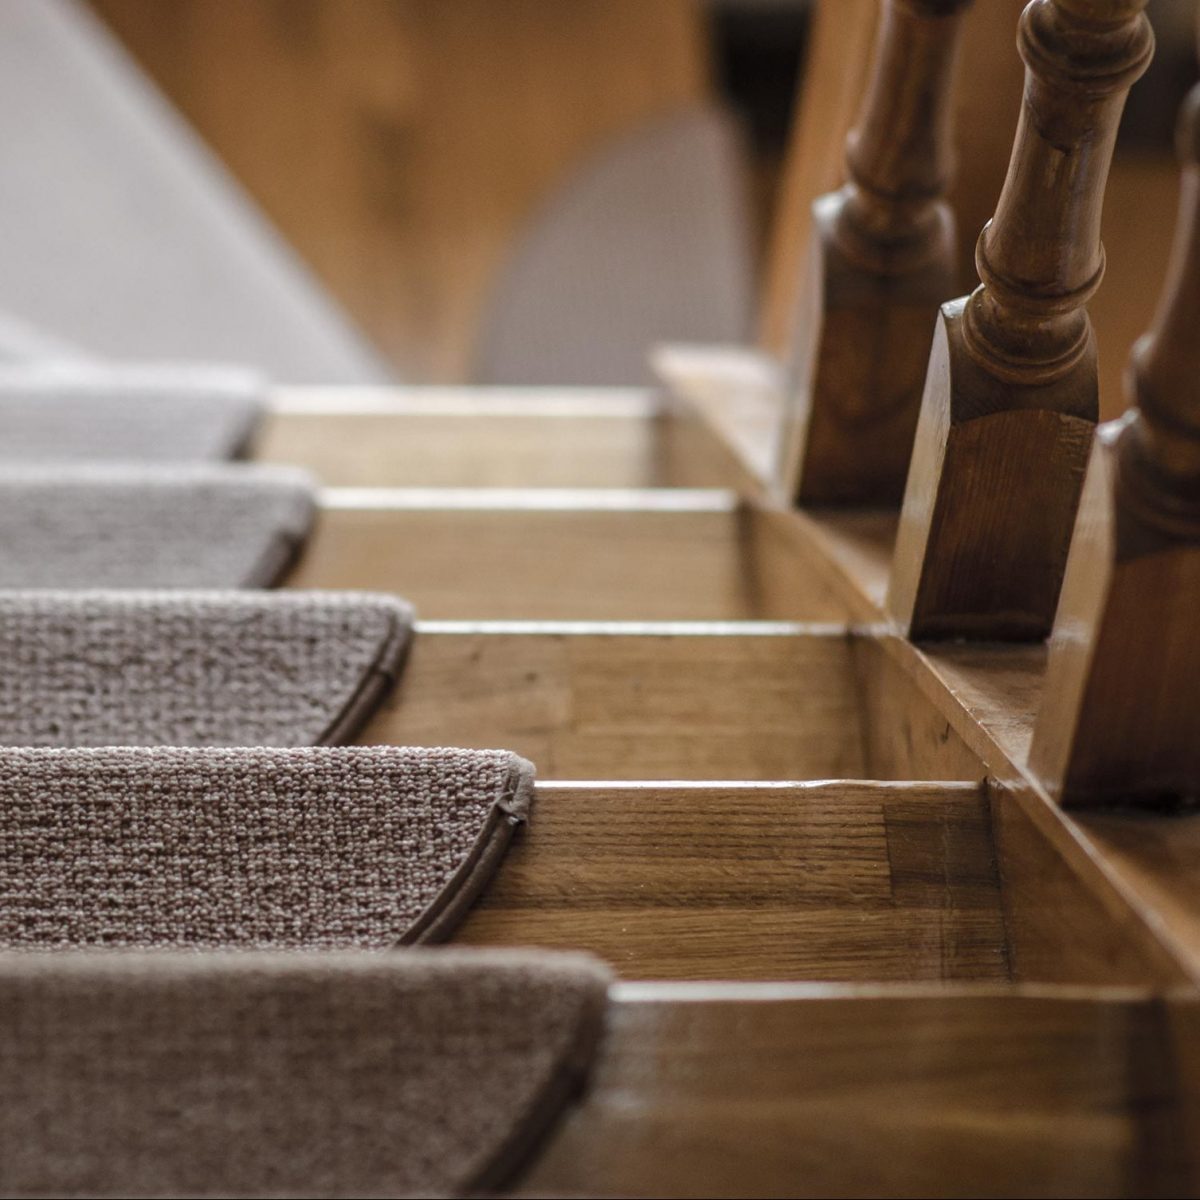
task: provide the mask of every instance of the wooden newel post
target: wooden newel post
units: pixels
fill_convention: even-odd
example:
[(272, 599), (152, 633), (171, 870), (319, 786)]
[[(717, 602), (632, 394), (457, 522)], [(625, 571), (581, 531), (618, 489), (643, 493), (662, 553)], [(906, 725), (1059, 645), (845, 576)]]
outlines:
[(1041, 639), (1053, 621), (1098, 408), (1096, 350), (1085, 305), (1101, 281), (1105, 261), (1099, 234), (1102, 202), (1120, 115), (1129, 88), (1145, 69), (1154, 50), (1144, 0), (1033, 0), (1021, 16), (1018, 45), (1026, 66), (1025, 93), (1008, 175), (993, 219), (979, 236), (977, 263), (982, 284), (970, 297), (944, 305), (938, 317), (893, 567), (888, 609), (913, 638)]
[(1120, 420), (1101, 427), (1092, 454), (1051, 647), (1045, 695), (1036, 725), (1030, 763), (1045, 785), (1065, 802), (1113, 799), (1155, 801), (1200, 798), (1200, 86), (1184, 106), (1180, 140), (1184, 167), (1179, 221), (1170, 270), (1154, 326), (1132, 351), (1127, 384), (1134, 407)]
[(971, 0), (884, 0), (873, 64), (860, 116), (846, 143), (847, 184), (840, 190), (817, 199), (813, 207), (813, 240), (805, 298), (799, 314), (793, 384), (794, 409), (784, 432), (781, 476), (792, 499), (807, 503), (900, 503), (919, 410), (930, 332), (939, 305), (957, 291), (954, 221), (944, 196), (951, 172), (951, 85), (961, 14)]

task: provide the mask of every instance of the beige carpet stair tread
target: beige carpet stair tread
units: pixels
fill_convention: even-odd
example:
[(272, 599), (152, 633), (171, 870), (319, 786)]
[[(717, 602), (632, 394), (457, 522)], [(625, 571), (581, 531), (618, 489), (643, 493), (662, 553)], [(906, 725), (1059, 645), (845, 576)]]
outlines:
[(385, 949), (398, 944), (439, 939), (453, 928), (497, 866), (532, 801), (533, 767), (509, 752), (369, 747), (329, 749), (0, 749), (0, 947), (36, 949), (83, 947), (297, 949)]
[(354, 736), (400, 673), (412, 633), (413, 610), (402, 600), (381, 594), (325, 592), (249, 592), (10, 591), (0, 593), (0, 745), (22, 747), (180, 746), (249, 746), (294, 747), (338, 744)]
[(315, 519), (315, 488), (310, 475), (292, 468), (241, 465), (149, 466), (88, 465), (0, 466), (0, 588), (213, 588), (264, 587), (274, 584), (299, 551)]
[(0, 462), (121, 460), (135, 462), (231, 459), (244, 453), (259, 424), (266, 403), (266, 382), (256, 373), (242, 369), (197, 365), (106, 365), (82, 362), (76, 363), (0, 365)]
[(603, 1029), (608, 977), (597, 961), (579, 955), (423, 950), (396, 954), (0, 954), (0, 1192), (6, 1195), (373, 1196), (461, 1194), (499, 1185), (554, 1120), (583, 1081)]

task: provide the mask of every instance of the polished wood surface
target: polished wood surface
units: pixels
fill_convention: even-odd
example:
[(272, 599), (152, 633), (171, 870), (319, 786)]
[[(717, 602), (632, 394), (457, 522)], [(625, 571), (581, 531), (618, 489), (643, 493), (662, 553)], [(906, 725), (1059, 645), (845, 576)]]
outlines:
[(534, 761), (542, 779), (690, 779), (763, 780), (900, 776), (870, 775), (864, 758), (855, 652), (847, 629), (784, 625), (643, 624), (422, 622), (400, 684), (357, 739), (363, 744), (442, 745), (511, 749)]
[(543, 488), (511, 493), (493, 490), (364, 491), (328, 489), (308, 548), (286, 582), (293, 587), (335, 587), (399, 592), (411, 600), (426, 619), (727, 620), (764, 619), (838, 620), (845, 610), (811, 569), (803, 546), (788, 539), (763, 510), (727, 491), (556, 492)]
[[(891, 668), (879, 672), (863, 691), (868, 771), (911, 770), (914, 778), (931, 770), (969, 776), (972, 761), (988, 778), (1012, 969), (1015, 978), (1086, 984), (1154, 982), (1165, 985), (1200, 979), (1200, 894), (1187, 881), (1186, 852), (1173, 864), (1169, 850), (1142, 858), (1112, 853), (1091, 837), (1090, 825), (1066, 813), (1035, 780), (1026, 763), (1034, 721), (1044, 687), (1047, 655), (1044, 646), (940, 644), (919, 647), (880, 624), (878, 561), (887, 548), (886, 522), (794, 513), (795, 531), (821, 549), (814, 566), (844, 597), (860, 627), (877, 629), (878, 636), (858, 642), (860, 657), (886, 656)], [(1161, 906), (1157, 898), (1169, 889), (1174, 903)], [(883, 720), (870, 718), (873, 710), (887, 714)]]
[(751, 487), (751, 477), (701, 417), (647, 390), (400, 388), (277, 389), (249, 456), (255, 460), (303, 466), (328, 486), (385, 487), (619, 487)]
[(807, 281), (798, 320), (793, 407), (784, 427), (782, 472), (786, 491), (802, 503), (899, 503), (903, 494), (928, 357), (926, 342), (939, 306), (958, 291), (954, 216), (944, 197), (951, 171), (951, 84), (960, 24), (967, 0), (951, 3), (885, 0), (872, 67), (857, 123), (846, 140), (846, 186), (815, 201)]
[(1177, 1097), (1162, 1006), (1140, 993), (962, 987), (944, 990), (726, 985), (629, 984), (614, 992), (607, 1044), (588, 1090), (519, 1181), (518, 1194), (810, 1196), (1081, 1196), (1178, 1195), (1189, 1191), (1186, 1136), (1175, 1119)]
[(1095, 344), (1085, 305), (1104, 274), (1100, 227), (1103, 192), (1125, 94), (1149, 62), (1154, 42), (1140, 0), (1105, 7), (1033, 0), (1022, 17), (1020, 47), (1027, 66), (1027, 86), (1009, 174), (994, 217), (980, 236), (976, 259), (983, 284), (969, 297), (944, 306), (938, 321), (901, 521), (888, 610), (914, 638), (951, 637), (1038, 639), (1050, 632), (1098, 406)]
[[(406, 683), (370, 731), (367, 739), (511, 744), (543, 765), (543, 778), (791, 778), (850, 772), (872, 778), (980, 779), (988, 775), (996, 844), (1019, 848), (999, 858), (1012, 968), (1018, 978), (1076, 982), (1174, 982), (1200, 974), (1200, 942), (1190, 937), (1186, 914), (1200, 909), (1200, 896), (1179, 895), (1180, 919), (1166, 928), (1153, 898), (1173, 878), (1165, 859), (1135, 866), (1099, 851), (1083, 826), (1052, 804), (1030, 776), (1025, 762), (1046, 668), (1041, 648), (945, 646), (923, 650), (878, 626), (892, 522), (877, 514), (807, 514), (773, 507), (763, 499), (730, 505), (728, 495), (667, 492), (700, 511), (664, 511), (642, 495), (611, 494), (615, 507), (597, 507), (596, 494), (529, 490), (525, 493), (432, 491), (388, 494), (389, 504), (331, 505), (321, 520), (329, 523), (297, 577), (326, 586), (380, 587), (415, 594), (432, 626), (418, 638)], [(777, 628), (769, 638), (738, 623), (706, 629), (592, 628), (585, 621), (743, 620), (765, 618), (852, 621), (871, 636), (821, 636)], [(529, 612), (565, 621), (566, 627), (539, 628)], [(597, 572), (593, 557), (611, 538), (611, 556)], [(476, 623), (466, 628), (445, 622), (466, 615)]]
[(937, 705), (923, 694), (916, 680), (887, 653), (886, 646), (876, 637), (856, 636), (851, 643), (858, 686), (859, 718), (863, 741), (864, 777), (875, 779), (896, 780), (928, 779), (983, 780), (988, 771), (977, 753), (960, 736)]
[[(893, 1005), (903, 981), (1005, 980), (1179, 988), (1200, 979), (1200, 894), (1183, 885), (1194, 856), (1190, 825), (1072, 814), (1055, 805), (1029, 774), (1026, 758), (1047, 669), (1043, 647), (949, 644), (919, 648), (879, 623), (895, 520), (879, 513), (790, 512), (759, 497), (730, 506), (728, 493), (681, 496), (700, 512), (655, 511), (656, 501), (614, 492), (605, 510), (591, 493), (562, 491), (392, 493), (402, 503), (356, 509), (334, 490), (326, 519), (357, 513), (382, 520), (361, 537), (349, 575), (328, 563), (323, 582), (404, 588), (396, 530), (407, 525), (417, 546), (455, 530), (455, 547), (495, 545), (496, 561), (530, 563), (550, 521), (582, 515), (583, 547), (606, 519), (630, 523), (613, 536), (612, 579), (588, 587), (642, 607), (646, 599), (623, 583), (663, 555), (654, 529), (669, 518), (725, 521), (734, 510), (783, 596), (801, 587), (854, 624), (823, 631), (742, 623), (654, 629), (643, 606), (634, 625), (586, 625), (561, 553), (511, 606), (542, 606), (557, 589), (575, 611), (565, 623), (435, 620), (419, 629), (408, 674), (365, 740), (509, 745), (534, 757), (543, 780), (536, 814), (461, 931), (464, 943), (589, 947), (611, 959), (625, 978), (849, 980), (890, 984), (877, 997)], [(622, 1133), (603, 1104), (605, 1072), (617, 1068), (613, 1041), (602, 1052), (592, 1086), (561, 1128), (570, 1152), (551, 1141), (519, 1183), (534, 1194), (569, 1187), (592, 1194), (693, 1194), (701, 1185), (677, 1164), (662, 1168), (661, 1137), (680, 1138), (689, 1121), (709, 1130), (705, 1192), (796, 1192), (796, 1161), (820, 1161), (810, 1120), (788, 1100), (758, 1153), (744, 1159), (738, 1150), (762, 1125), (730, 1123), (767, 1077), (762, 1059), (752, 1054), (738, 1082), (720, 1071), (730, 1052), (729, 1036), (701, 1029), (687, 1052), (674, 1037), (640, 1046), (668, 1067), (690, 1052), (697, 1087), (711, 1088), (712, 1119), (630, 1079), (625, 1100), (645, 1116)], [(1148, 1100), (1138, 1085), (1077, 1112), (1074, 1086), (1045, 1099), (1045, 1128), (1064, 1122), (1089, 1150), (1084, 1175), (1050, 1174), (1050, 1152), (1033, 1149), (1008, 1123), (993, 1124), (994, 1150), (978, 1158), (978, 1138), (934, 1142), (946, 1193), (960, 1192), (986, 1171), (1009, 1191), (1122, 1194), (1168, 1188), (1178, 1169), (1185, 1104), (1172, 1091)], [(865, 1091), (848, 1103), (845, 1129), (814, 1191), (858, 1186), (837, 1160), (857, 1152), (867, 1175), (918, 1191), (937, 1188), (910, 1125), (885, 1164)], [(944, 1131), (962, 1099), (941, 1110), (929, 1091), (947, 1076), (924, 1039), (954, 1040), (968, 1007), (953, 989), (928, 1034), (892, 1024), (890, 1046), (911, 1065), (903, 1085), (913, 1123)], [(1026, 1016), (1003, 1050), (1080, 1073), (1099, 1051), (1072, 1045), (1059, 1056), (1047, 1027)], [(779, 1025), (774, 1058), (811, 1061), (807, 1012)], [(989, 1058), (977, 1048), (961, 1050), (962, 1092), (990, 1095)], [(875, 1043), (858, 1020), (844, 1033), (845, 1060), (874, 1062)], [(706, 580), (731, 545), (727, 534), (696, 553), (693, 579)], [(1183, 1061), (1156, 1029), (1136, 1061)], [(818, 782), (826, 774), (875, 780), (963, 779), (964, 784)], [(1021, 990), (997, 992), (999, 1028), (1016, 1016)], [(847, 1097), (858, 1089), (840, 1065), (835, 1070)], [(600, 1167), (620, 1148), (620, 1170)], [(650, 1140), (624, 1144), (641, 1127)]]
[(519, 834), (498, 876), (455, 937), (457, 943), (587, 949), (609, 961), (623, 978), (924, 981), (1008, 979), (1006, 947), (986, 798), (978, 785), (842, 783), (730, 785), (610, 784), (540, 785), (530, 825)]
[(1193, 800), (1200, 792), (1200, 748), (1195, 713), (1200, 691), (1200, 627), (1195, 619), (1200, 598), (1200, 346), (1195, 327), (1200, 305), (1200, 90), (1190, 96), (1181, 122), (1180, 141), (1185, 167), (1176, 247), (1157, 321), (1135, 351), (1129, 374), (1132, 408), (1124, 419), (1103, 427), (1094, 450), (1052, 643), (1046, 690), (1035, 733), (1031, 765), (1046, 786), (1068, 804), (1108, 799), (1159, 804)]

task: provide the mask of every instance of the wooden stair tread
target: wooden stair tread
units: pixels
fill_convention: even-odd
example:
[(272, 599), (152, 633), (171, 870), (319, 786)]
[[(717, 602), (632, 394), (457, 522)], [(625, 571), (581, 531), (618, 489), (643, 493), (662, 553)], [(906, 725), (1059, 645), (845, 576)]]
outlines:
[(600, 955), (624, 977), (659, 979), (773, 979), (913, 981), (1008, 979), (1007, 954), (986, 799), (978, 785), (835, 782), (806, 784), (540, 784), (533, 820), (513, 844), (503, 869), (456, 935), (456, 942), (586, 949)]
[[(1103, 272), (1099, 207), (1123, 94), (1150, 57), (1144, 0), (1114, 0), (1111, 10), (1057, 0), (1031, 6), (1018, 39), (1030, 72), (1010, 176), (976, 256), (984, 288), (941, 312), (930, 371), (919, 339), (952, 271), (950, 214), (926, 221), (946, 184), (949, 124), (929, 125), (930, 94), (949, 89), (953, 23), (965, 0), (898, 0), (885, 5), (879, 59), (848, 154), (838, 222), (827, 224), (814, 320), (773, 313), (832, 349), (814, 360), (834, 370), (785, 372), (762, 352), (677, 350), (659, 357), (672, 402), (650, 395), (375, 394), (279, 397), (256, 452), (310, 465), (330, 486), (314, 540), (289, 584), (399, 590), (426, 618), (406, 679), (363, 740), (512, 745), (543, 764), (538, 813), (463, 930), (462, 942), (592, 949), (634, 981), (616, 986), (609, 1038), (592, 1088), (520, 1182), (528, 1194), (1116, 1194), (1196, 1190), (1188, 1137), (1197, 1116), (1200, 826), (1195, 816), (1062, 809), (1063, 791), (1031, 768), (1045, 744), (1033, 717), (1058, 679), (1043, 647), (911, 641), (902, 635), (1041, 636), (1050, 626), (1092, 422), (1096, 371), (1084, 304)], [(783, 462), (778, 418), (824, 397), (839, 434), (825, 445), (847, 478)], [(967, 49), (968, 111), (994, 118), (1020, 68), (991, 49), (1017, 0)], [(771, 497), (781, 463), (790, 499), (881, 499), (909, 479), (902, 522), (886, 511), (790, 510)], [(824, 16), (816, 39), (865, 46), (876, 4), (857, 0), (837, 28)], [(900, 391), (914, 420), (920, 379), (927, 380), (915, 458), (886, 412)], [(938, 264), (937, 282), (905, 289), (904, 236), (917, 248), (910, 275)], [(838, 102), (817, 165), (851, 118)], [(872, 981), (864, 988), (789, 986), (787, 980)], [(1029, 979), (1091, 984), (1087, 990), (1026, 988)], [(843, 308), (837, 278), (870, 286)], [(966, 177), (991, 206), (987, 165)], [(847, 101), (859, 64), (837, 62)], [(982, 142), (1007, 150), (995, 119)], [(852, 430), (861, 404), (874, 437)], [(815, 78), (840, 59), (824, 50)], [(712, 976), (771, 984), (706, 984)], [(1056, 187), (1065, 160), (1074, 186)]]
[[(996, 814), (1002, 861), (1023, 875), (1019, 921), (1023, 930), (1036, 932), (1027, 961), (1014, 957), (1015, 975), (1045, 978), (1057, 966), (1064, 981), (1093, 978), (1117, 982), (1110, 972), (1132, 947), (1124, 935), (1132, 929), (1143, 954), (1121, 963), (1121, 980), (1155, 979), (1169, 981), (1200, 978), (1200, 939), (1174, 939), (1164, 927), (1155, 896), (1170, 893), (1176, 905), (1200, 914), (1200, 894), (1190, 896), (1167, 856), (1144, 856), (1135, 871), (1130, 860), (1091, 840), (1089, 820), (1062, 810), (1031, 777), (1025, 762), (1045, 668), (1044, 646), (935, 643), (919, 646), (887, 630), (887, 621), (854, 571), (855, 545), (814, 557), (826, 579), (839, 590), (849, 608), (883, 631), (875, 644), (931, 703), (984, 767), (998, 796)], [(1073, 924), (1098, 940), (1091, 948), (1055, 928), (1050, 913), (1066, 927)], [(1064, 871), (1084, 884), (1067, 906), (1055, 892), (1065, 881)], [(836, 527), (821, 517), (818, 544), (828, 547), (839, 539)], [(813, 518), (797, 513), (797, 526), (812, 529)], [(1003, 829), (1013, 831), (1014, 845), (1006, 855)], [(1183, 932), (1185, 924), (1177, 920), (1171, 930)]]
[(1183, 1147), (1172, 1121), (1173, 1088), (1161, 1006), (1141, 992), (959, 986), (937, 989), (769, 984), (617, 984), (605, 1052), (585, 1096), (520, 1180), (516, 1195), (590, 1194), (667, 1196), (1042, 1195), (1127, 1195), (1129, 1179), (1152, 1195), (1190, 1190)]

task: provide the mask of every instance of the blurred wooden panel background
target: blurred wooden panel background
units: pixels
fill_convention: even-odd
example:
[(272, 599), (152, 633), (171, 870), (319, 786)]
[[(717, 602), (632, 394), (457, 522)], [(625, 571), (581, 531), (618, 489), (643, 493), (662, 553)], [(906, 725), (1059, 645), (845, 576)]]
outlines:
[(453, 382), (466, 378), (478, 311), (516, 231), (550, 189), (591, 151), (652, 117), (705, 98), (711, 74), (703, 19), (695, 0), (352, 0), (91, 0), (97, 10), (406, 377)]
[[(707, 98), (713, 89), (705, 5), (698, 0), (89, 0), (408, 379), (455, 382), (467, 379), (479, 313), (516, 232), (552, 189), (590, 153), (653, 117)], [(790, 299), (804, 255), (811, 198), (841, 182), (843, 134), (856, 113), (878, 0), (835, 0), (819, 12), (810, 46), (810, 63), (766, 267), (763, 342), (778, 352), (787, 342)], [(1129, 348), (1151, 319), (1170, 245), (1178, 174), (1163, 139), (1154, 145), (1121, 145), (1114, 168), (1103, 222), (1109, 273), (1091, 308), (1100, 344), (1103, 413), (1112, 417), (1124, 408), (1121, 381)], [(990, 0), (967, 19), (957, 100), (959, 171), (954, 190), (964, 257), (964, 291), (973, 283), (973, 242), (995, 203), (1011, 143), (1023, 71), (1015, 49), (1015, 20), (1025, 0)], [(1180, 40), (1190, 42), (1190, 9), (1180, 0), (1162, 0), (1154, 15), (1162, 65)], [(1130, 98), (1160, 116), (1175, 103), (1148, 75)]]

